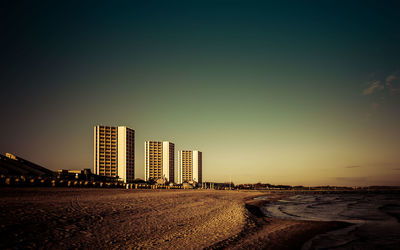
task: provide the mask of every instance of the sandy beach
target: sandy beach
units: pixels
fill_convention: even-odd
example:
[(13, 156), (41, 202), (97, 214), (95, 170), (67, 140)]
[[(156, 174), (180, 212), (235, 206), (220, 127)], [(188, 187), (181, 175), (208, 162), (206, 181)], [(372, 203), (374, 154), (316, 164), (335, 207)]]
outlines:
[(279, 199), (281, 194), (269, 194), (266, 200), (253, 200), (254, 197), (266, 195), (264, 193), (247, 191), (175, 190), (128, 190), (106, 189), (27, 188), (15, 189), (1, 188), (0, 193), (0, 233), (3, 239), (0, 243), (0, 249), (15, 248), (40, 248), (51, 249), (88, 248), (119, 248), (126, 249), (135, 248), (180, 249), (187, 248), (194, 249), (207, 248), (211, 249), (228, 248), (299, 249), (303, 243), (317, 234), (343, 226), (343, 224), (332, 222), (310, 222), (265, 218), (258, 208), (270, 200)]

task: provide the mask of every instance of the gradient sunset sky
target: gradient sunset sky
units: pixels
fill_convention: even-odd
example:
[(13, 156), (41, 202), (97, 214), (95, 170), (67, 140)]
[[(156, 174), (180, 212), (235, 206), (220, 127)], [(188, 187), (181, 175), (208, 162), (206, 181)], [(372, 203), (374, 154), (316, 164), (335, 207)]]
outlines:
[(144, 140), (167, 140), (175, 143), (177, 149), (196, 149), (203, 152), (203, 180), (223, 182), (230, 179), (237, 184), (258, 182), (295, 185), (400, 185), (400, 1), (394, 1), (254, 1), (1, 1), (0, 6), (0, 84), (1, 123), (0, 153), (10, 152), (54, 170), (93, 168), (93, 125), (125, 125), (136, 130), (136, 177), (144, 178)]

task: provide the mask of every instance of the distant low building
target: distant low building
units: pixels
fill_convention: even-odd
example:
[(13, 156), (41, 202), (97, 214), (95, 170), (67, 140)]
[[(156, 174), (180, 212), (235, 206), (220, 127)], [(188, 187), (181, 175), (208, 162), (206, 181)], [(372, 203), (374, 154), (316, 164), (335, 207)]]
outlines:
[(76, 170), (67, 170), (63, 169), (57, 171), (58, 175), (58, 179), (67, 180), (84, 180), (89, 181), (110, 182), (123, 182), (123, 180), (117, 177), (103, 176), (92, 173), (90, 169)]
[(185, 189), (193, 189), (196, 185), (192, 182), (193, 183), (185, 182), (183, 184), (182, 182), (182, 187)]

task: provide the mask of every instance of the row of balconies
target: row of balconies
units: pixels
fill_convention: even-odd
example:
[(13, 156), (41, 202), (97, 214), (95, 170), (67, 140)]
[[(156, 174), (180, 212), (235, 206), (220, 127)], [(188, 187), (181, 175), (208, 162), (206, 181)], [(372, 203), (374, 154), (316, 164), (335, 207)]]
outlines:
[(99, 133), (110, 133), (114, 132), (114, 134), (117, 130), (114, 128), (100, 128)]

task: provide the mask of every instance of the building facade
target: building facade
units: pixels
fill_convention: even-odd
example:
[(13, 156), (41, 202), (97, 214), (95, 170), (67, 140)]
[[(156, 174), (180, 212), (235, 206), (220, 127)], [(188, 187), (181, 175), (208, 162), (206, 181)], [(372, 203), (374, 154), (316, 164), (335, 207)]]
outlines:
[(99, 125), (94, 127), (94, 173), (102, 176), (115, 177), (121, 178), (125, 183), (129, 183), (133, 181), (135, 177), (135, 134), (134, 130), (125, 126), (120, 126), (116, 127), (112, 126), (105, 126)]
[(160, 142), (158, 141), (146, 141), (145, 144), (145, 182), (151, 179), (156, 180), (163, 179), (171, 182), (175, 182), (175, 144), (167, 141)]
[(202, 183), (202, 152), (195, 150), (196, 151), (182, 150), (178, 152), (178, 183), (189, 182), (193, 181), (198, 183)]

